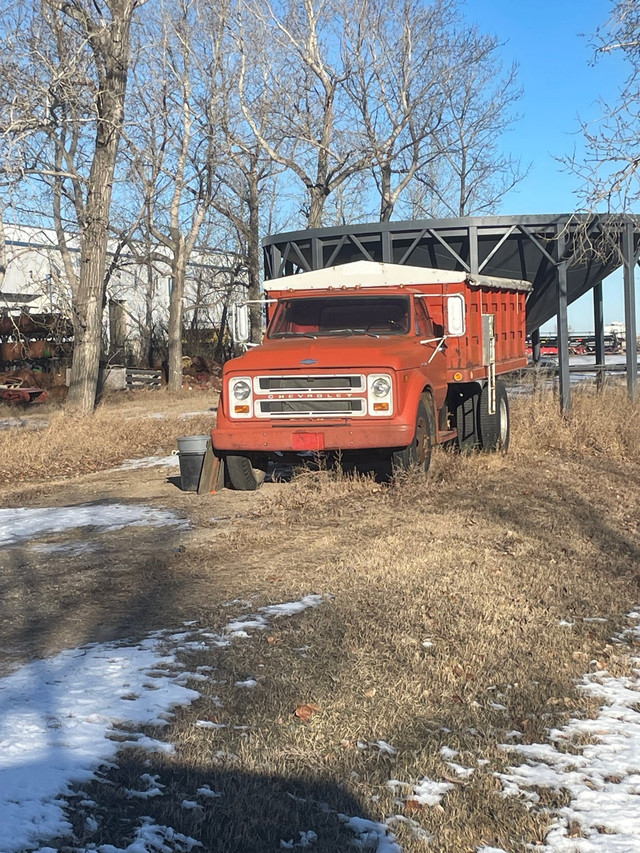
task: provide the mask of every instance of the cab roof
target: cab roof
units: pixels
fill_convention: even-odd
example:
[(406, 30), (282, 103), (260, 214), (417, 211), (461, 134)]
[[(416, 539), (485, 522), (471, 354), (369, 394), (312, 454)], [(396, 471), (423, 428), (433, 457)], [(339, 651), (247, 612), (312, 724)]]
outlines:
[(452, 271), (423, 267), (367, 261), (363, 260), (264, 281), (264, 291), (283, 291), (341, 289), (380, 287), (395, 287), (407, 285), (447, 284), (466, 283), (473, 287), (484, 287), (492, 289), (530, 291), (532, 287), (531, 283), (521, 280), (468, 274), (462, 271)]

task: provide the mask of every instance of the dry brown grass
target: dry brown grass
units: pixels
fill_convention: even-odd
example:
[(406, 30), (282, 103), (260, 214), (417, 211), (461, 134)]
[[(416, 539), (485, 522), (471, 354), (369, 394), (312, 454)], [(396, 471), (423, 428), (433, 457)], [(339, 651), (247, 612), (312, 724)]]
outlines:
[[(112, 785), (95, 784), (88, 792), (99, 804), (102, 836), (88, 835), (81, 810), (73, 817), (80, 840), (125, 844), (138, 816), (144, 814), (201, 840), (205, 850), (227, 853), (270, 853), (303, 830), (317, 831), (316, 853), (349, 851), (352, 837), (339, 822), (338, 811), (382, 820), (393, 814), (408, 819), (392, 826), (407, 853), (472, 853), (483, 843), (516, 853), (543, 839), (549, 815), (502, 796), (495, 773), (507, 766), (511, 757), (498, 747), (517, 729), (525, 742), (537, 742), (569, 716), (595, 712), (595, 706), (575, 689), (576, 680), (594, 666), (624, 673), (628, 665), (625, 649), (609, 642), (637, 603), (640, 584), (640, 458), (637, 409), (613, 391), (601, 397), (574, 393), (572, 418), (562, 419), (552, 399), (522, 399), (513, 404), (512, 453), (463, 457), (437, 451), (427, 479), (413, 471), (388, 486), (324, 471), (304, 471), (286, 487), (265, 486), (262, 492), (239, 504), (229, 493), (195, 505), (191, 515), (202, 524), (213, 514), (227, 514), (228, 524), (196, 542), (146, 579), (149, 597), (173, 595), (181, 619), (197, 619), (201, 626), (220, 627), (243, 608), (221, 606), (226, 599), (251, 598), (251, 612), (261, 605), (321, 592), (326, 604), (224, 649), (185, 655), (187, 667), (213, 666), (200, 701), (180, 711), (166, 736), (177, 746), (175, 756), (159, 757), (128, 752), (109, 776)], [(456, 763), (475, 769), (469, 780), (457, 780), (440, 807), (416, 809), (407, 804), (408, 792), (392, 794), (386, 782), (457, 779), (439, 751), (444, 745), (458, 751)], [(145, 772), (159, 773), (167, 794), (142, 804), (127, 800), (123, 792)], [(225, 795), (200, 814), (185, 812), (180, 803), (204, 783)], [(304, 702), (320, 708), (306, 723), (292, 714)], [(211, 731), (195, 727), (198, 717), (226, 723), (228, 728)], [(545, 793), (542, 804), (552, 810), (562, 805), (564, 793)], [(370, 745), (381, 738), (399, 749), (394, 758)], [(241, 691), (233, 684), (252, 675), (259, 681), (255, 691)], [(433, 837), (428, 846), (419, 832)]]
[(557, 399), (549, 392), (538, 393), (531, 398), (516, 398), (512, 405), (515, 421), (513, 451), (528, 454), (533, 449), (543, 453), (558, 453), (573, 455), (582, 455), (640, 462), (640, 407), (629, 400), (625, 388), (606, 388), (599, 395), (590, 389), (573, 389), (571, 412), (565, 416), (560, 414)]
[[(69, 415), (59, 406), (44, 406), (19, 413), (38, 428), (17, 427), (0, 432), (0, 478), (5, 485), (37, 482), (107, 469), (127, 459), (158, 453), (169, 453), (176, 448), (176, 438), (186, 434), (206, 434), (215, 423), (215, 411), (206, 411), (217, 404), (217, 397), (193, 392), (171, 393), (164, 391), (113, 394), (105, 399), (91, 416), (85, 418)], [(5, 407), (2, 415), (16, 417), (16, 410)], [(202, 413), (191, 417), (183, 417), (190, 412)]]

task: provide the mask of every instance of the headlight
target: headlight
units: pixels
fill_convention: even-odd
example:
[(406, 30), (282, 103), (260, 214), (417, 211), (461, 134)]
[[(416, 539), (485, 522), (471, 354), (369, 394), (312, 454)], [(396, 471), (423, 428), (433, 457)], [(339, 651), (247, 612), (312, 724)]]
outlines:
[(380, 398), (388, 396), (391, 390), (391, 386), (388, 380), (381, 377), (376, 379), (371, 386), (371, 390), (374, 396)]
[(251, 392), (251, 386), (245, 380), (240, 380), (233, 385), (232, 392), (235, 399), (241, 401), (246, 400), (250, 396)]

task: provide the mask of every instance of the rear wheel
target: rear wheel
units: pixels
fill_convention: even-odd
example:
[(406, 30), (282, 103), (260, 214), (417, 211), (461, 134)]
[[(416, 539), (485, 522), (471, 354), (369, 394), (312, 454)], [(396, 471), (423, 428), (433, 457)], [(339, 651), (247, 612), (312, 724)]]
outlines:
[(480, 387), (475, 385), (461, 391), (458, 400), (455, 411), (457, 435), (456, 443), (461, 453), (470, 453), (480, 448), (479, 421), (479, 409)]
[(487, 384), (483, 388), (480, 396), (479, 415), (479, 422), (480, 440), (482, 449), (489, 452), (502, 451), (507, 451), (510, 440), (510, 415), (506, 389), (502, 380), (496, 379), (496, 400), (495, 413), (489, 414), (489, 392)]
[(432, 399), (429, 395), (423, 395), (418, 406), (414, 442), (405, 448), (392, 453), (392, 466), (394, 471), (401, 471), (416, 466), (427, 472), (429, 468), (436, 434), (435, 423), (435, 418)]
[(268, 460), (266, 456), (253, 456), (228, 454), (224, 457), (228, 475), (231, 485), (235, 490), (244, 491), (251, 491), (256, 490), (261, 486), (265, 479), (268, 465)]

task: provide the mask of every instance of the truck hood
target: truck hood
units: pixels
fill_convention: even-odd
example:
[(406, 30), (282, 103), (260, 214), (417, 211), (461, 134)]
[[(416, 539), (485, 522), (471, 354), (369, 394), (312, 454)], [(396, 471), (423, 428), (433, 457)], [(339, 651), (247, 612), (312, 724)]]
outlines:
[(224, 369), (225, 374), (254, 373), (260, 371), (300, 371), (306, 373), (321, 369), (335, 369), (344, 370), (373, 368), (378, 369), (389, 368), (397, 370), (408, 369), (421, 365), (428, 357), (431, 349), (420, 344), (416, 338), (407, 336), (389, 336), (377, 338), (365, 335), (350, 337), (319, 337), (315, 339), (303, 337), (269, 340), (258, 347), (252, 348), (243, 355), (227, 362)]

